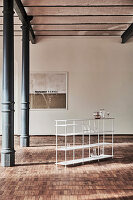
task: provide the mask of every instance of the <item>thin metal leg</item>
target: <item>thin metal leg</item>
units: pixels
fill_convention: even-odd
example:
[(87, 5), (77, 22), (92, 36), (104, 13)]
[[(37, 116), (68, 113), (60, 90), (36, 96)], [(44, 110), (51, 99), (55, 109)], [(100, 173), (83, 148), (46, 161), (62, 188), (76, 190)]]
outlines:
[[(73, 148), (75, 146), (75, 120), (73, 123)], [(75, 150), (73, 149), (73, 162), (75, 159)]]
[(91, 126), (90, 121), (89, 119), (89, 125), (90, 129), (89, 134), (89, 158), (90, 156), (90, 138), (91, 128), (90, 124)]
[[(100, 145), (99, 140), (99, 119), (98, 122), (98, 158), (99, 156), (99, 143)], [(98, 160), (99, 162), (99, 159)]]
[(114, 143), (113, 140), (114, 128), (114, 119), (112, 119), (112, 159), (114, 155), (113, 146), (114, 146), (113, 143)]
[(57, 168), (58, 156), (57, 158), (58, 154), (58, 146), (57, 145), (58, 145), (57, 132), (57, 120), (56, 122), (56, 166)]
[(94, 134), (96, 131), (95, 132), (96, 129), (96, 124), (94, 119)]
[(83, 165), (84, 163), (84, 131), (83, 120), (82, 122), (82, 153)]
[(66, 150), (67, 140), (66, 142), (67, 138), (66, 139), (67, 131), (67, 125), (65, 120), (65, 169), (66, 167), (66, 162), (67, 158), (66, 155), (67, 157), (66, 152), (67, 154)]
[(103, 120), (103, 156), (104, 154), (104, 118)]

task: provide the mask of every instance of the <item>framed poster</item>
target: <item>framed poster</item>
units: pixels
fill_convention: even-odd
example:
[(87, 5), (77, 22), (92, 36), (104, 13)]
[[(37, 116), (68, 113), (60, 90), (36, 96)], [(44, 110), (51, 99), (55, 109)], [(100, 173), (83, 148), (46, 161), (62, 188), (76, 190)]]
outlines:
[(37, 110), (38, 109), (67, 109), (67, 72), (34, 72), (30, 74), (30, 108), (33, 109)]

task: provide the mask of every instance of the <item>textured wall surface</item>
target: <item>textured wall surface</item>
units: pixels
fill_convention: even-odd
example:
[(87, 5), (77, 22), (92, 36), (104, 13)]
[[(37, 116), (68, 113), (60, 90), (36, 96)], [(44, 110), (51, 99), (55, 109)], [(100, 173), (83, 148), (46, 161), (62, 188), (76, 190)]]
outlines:
[[(58, 38), (43, 38), (39, 37), (37, 45), (31, 45), (30, 55), (31, 54), (31, 72), (61, 71), (68, 72), (68, 110), (58, 110), (30, 111), (30, 134), (37, 135), (50, 134), (54, 134), (54, 119), (84, 118), (91, 116), (93, 112), (101, 108), (104, 108), (111, 113), (112, 116), (116, 118), (115, 123), (115, 131), (118, 133), (133, 133), (133, 88), (133, 54), (132, 56), (133, 48), (132, 40), (123, 45), (119, 37), (80, 37), (76, 38), (74, 37), (64, 38), (66, 37)], [(15, 108), (15, 133), (20, 134), (20, 125), (21, 89), (21, 38), (17, 37), (15, 40)], [(2, 38), (0, 38), (0, 71), (2, 66)], [(1, 94), (0, 99), (1, 101)]]

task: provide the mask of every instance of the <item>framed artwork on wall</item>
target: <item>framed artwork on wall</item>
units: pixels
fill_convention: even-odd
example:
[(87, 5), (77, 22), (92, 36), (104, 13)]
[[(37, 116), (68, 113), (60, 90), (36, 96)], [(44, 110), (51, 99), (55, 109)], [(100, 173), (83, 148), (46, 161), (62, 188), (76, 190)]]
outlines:
[(32, 72), (30, 75), (30, 107), (32, 110), (52, 109), (67, 109), (67, 72)]

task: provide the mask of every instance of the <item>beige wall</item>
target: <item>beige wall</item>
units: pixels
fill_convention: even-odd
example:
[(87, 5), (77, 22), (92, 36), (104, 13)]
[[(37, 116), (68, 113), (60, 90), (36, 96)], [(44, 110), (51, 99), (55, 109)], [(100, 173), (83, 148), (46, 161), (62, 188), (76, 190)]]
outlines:
[[(68, 72), (68, 110), (54, 110), (30, 111), (30, 134), (54, 134), (54, 119), (79, 118), (86, 118), (92, 115), (93, 112), (101, 108), (104, 108), (112, 114), (112, 116), (116, 118), (115, 125), (115, 131), (118, 133), (133, 133), (133, 42), (131, 41), (125, 44), (121, 44), (121, 41), (119, 37), (76, 37), (78, 38), (70, 37), (66, 38), (63, 37), (59, 38), (40, 38), (36, 45), (31, 45), (31, 72), (60, 71), (64, 71)], [(16, 76), (15, 93), (16, 108), (15, 117), (15, 133), (20, 135), (20, 102), (21, 88), (20, 84), (21, 78), (21, 38), (15, 38), (15, 78)], [(2, 39), (0, 39), (0, 67), (2, 67)]]

